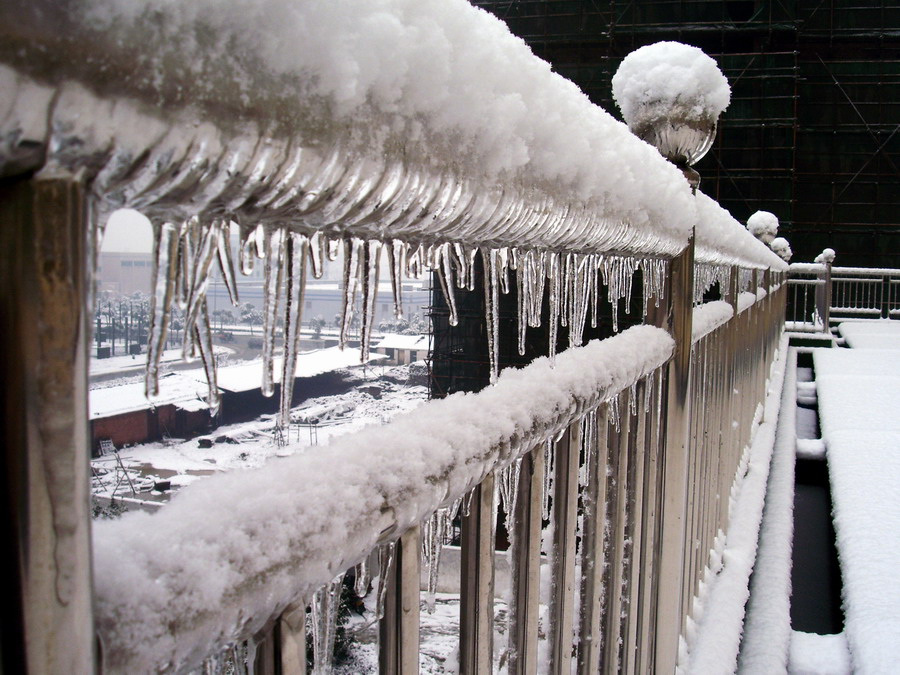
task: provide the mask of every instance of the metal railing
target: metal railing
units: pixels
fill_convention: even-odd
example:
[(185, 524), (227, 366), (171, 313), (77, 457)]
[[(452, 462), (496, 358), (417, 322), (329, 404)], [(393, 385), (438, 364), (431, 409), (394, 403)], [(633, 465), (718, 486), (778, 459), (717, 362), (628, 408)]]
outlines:
[[(382, 673), (417, 672), (422, 548), (433, 566), (448, 508), (462, 511), (460, 673), (491, 672), (497, 492), (510, 515), (512, 587), (504, 662), (509, 672), (674, 672), (682, 637), (690, 650), (693, 603), (728, 520), (728, 494), (740, 472), (783, 324), (786, 289), (773, 256), (719, 207), (700, 209), (678, 170), (597, 112), (583, 147), (621, 147), (629, 152), (577, 153), (582, 166), (565, 182), (557, 165), (572, 144), (573, 125), (557, 124), (551, 159), (487, 183), (477, 155), (482, 134), (456, 136), (418, 114), (391, 116), (393, 104), (372, 114), (333, 118), (334, 101), (315, 95), (316, 72), (268, 70), (242, 46), (243, 20), (221, 35), (205, 22), (155, 34), (155, 42), (131, 39), (180, 16), (157, 13), (119, 33), (87, 22), (77, 3), (16, 2), (2, 7), (0, 54), (0, 236), (4, 358), (6, 470), (0, 478), (16, 569), (14, 603), (21, 621), (3, 636), (3, 662), (25, 662), (27, 672), (185, 672), (201, 667), (215, 672), (228, 658), (264, 673), (305, 673), (307, 607), (316, 627), (315, 668), (325, 670), (338, 582), (345, 569), (370, 559), (379, 561), (379, 660)], [(366, 304), (375, 303), (378, 252), (387, 243), (394, 282), (401, 267), (435, 269), (448, 291), (473, 284), (475, 256), (481, 254), (487, 307), (495, 308), (515, 268), (522, 327), (540, 324), (542, 303), (550, 296), (552, 348), (558, 323), (574, 328), (605, 285), (612, 303), (628, 296), (634, 271), (643, 263), (647, 324), (619, 335), (504, 374), (485, 391), (427, 404), (413, 416), (268, 466), (254, 480), (224, 476), (199, 482), (136, 529), (134, 519), (91, 525), (88, 496), (87, 372), (92, 265), (105, 216), (119, 206), (143, 208), (155, 223), (156, 337), (165, 337), (166, 314), (176, 294), (196, 324), (185, 352), (212, 353), (205, 294), (217, 248), (225, 271), (235, 267), (222, 243), (232, 220), (241, 224), (245, 263), (266, 250), (266, 304), (279, 307), (277, 287), (285, 280), (285, 358), (298, 328), (307, 266), (315, 274), (331, 244), (345, 248), (348, 285), (360, 285)], [(693, 330), (695, 287), (718, 283), (731, 317)], [(180, 66), (182, 46), (209, 46), (207, 84), (188, 100), (196, 74)], [(542, 598), (541, 545), (549, 537), (550, 598)], [(484, 331), (496, 349), (498, 317), (488, 308)], [(268, 312), (267, 351), (272, 352), (277, 311)], [(522, 100), (552, 83), (540, 78), (523, 89)], [(211, 405), (215, 394), (215, 364), (209, 364)], [(148, 71), (133, 50), (149, 50)], [(453, 80), (468, 91), (467, 71)], [(478, 91), (474, 99), (491, 102), (495, 95)], [(228, 518), (214, 523), (213, 504)]]
[(791, 264), (788, 281), (787, 326), (790, 330), (810, 332), (828, 332), (832, 323), (846, 318), (872, 318), (895, 319), (900, 318), (900, 269), (839, 267), (828, 264)]

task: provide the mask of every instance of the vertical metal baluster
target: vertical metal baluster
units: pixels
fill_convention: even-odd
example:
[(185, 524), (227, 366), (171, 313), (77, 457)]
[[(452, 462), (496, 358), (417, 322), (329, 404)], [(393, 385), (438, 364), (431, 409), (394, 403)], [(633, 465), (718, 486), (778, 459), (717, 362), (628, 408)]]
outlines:
[(660, 544), (660, 578), (656, 620), (654, 628), (656, 635), (656, 671), (669, 673), (674, 672), (677, 660), (679, 638), (682, 626), (683, 565), (685, 544), (685, 508), (687, 485), (689, 402), (688, 397), (690, 374), (690, 350), (692, 335), (693, 267), (693, 237), (686, 250), (671, 262), (664, 305), (653, 315), (654, 323), (668, 329), (675, 341), (675, 352), (668, 366), (665, 439), (661, 470), (665, 478), (662, 501)]
[(611, 429), (609, 435), (610, 465), (613, 471), (610, 478), (615, 484), (608, 489), (609, 499), (609, 545), (607, 549), (607, 556), (609, 567), (608, 581), (605, 585), (607, 598), (605, 615), (603, 673), (620, 673), (622, 665), (622, 655), (623, 617), (626, 543), (625, 539), (627, 520), (629, 461), (628, 452), (631, 416), (628, 411), (627, 400), (624, 393), (619, 395), (620, 427), (618, 431)]
[(537, 672), (539, 603), (540, 599), (540, 548), (541, 538), (542, 488), (544, 472), (544, 448), (542, 443), (528, 453), (522, 460), (516, 503), (510, 557), (513, 604), (509, 609), (510, 623), (509, 636), (510, 644), (508, 672), (515, 675), (529, 675)]
[(0, 480), (4, 494), (3, 518), (13, 570), (8, 576), (7, 602), (11, 621), (4, 624), (4, 660), (27, 662), (29, 672), (94, 672), (96, 666), (90, 549), (89, 442), (87, 397), (89, 325), (87, 252), (89, 232), (86, 199), (82, 183), (69, 173), (44, 171), (30, 179), (7, 178), (0, 182), (0, 245), (5, 257), (0, 269), (0, 313), (3, 317), (1, 378), (6, 391), (3, 431), (6, 458)]
[(418, 673), (419, 659), (420, 566), (421, 544), (420, 526), (414, 526), (402, 535), (396, 545), (384, 606), (384, 615), (379, 624), (379, 672), (385, 675), (409, 675)]
[(278, 622), (276, 639), (279, 649), (280, 668), (278, 672), (282, 675), (306, 675), (307, 670), (306, 631), (306, 612), (304, 604), (298, 604), (290, 607), (283, 612)]
[(628, 535), (632, 542), (630, 555), (628, 616), (625, 636), (625, 673), (639, 673), (640, 647), (643, 637), (640, 632), (640, 606), (643, 588), (650, 580), (644, 575), (643, 536), (643, 522), (645, 507), (645, 494), (647, 435), (647, 414), (644, 409), (644, 396), (648, 384), (645, 378), (639, 382), (635, 392), (638, 401), (634, 423), (634, 431), (629, 446), (632, 455), (633, 479), (629, 481), (630, 503), (629, 508), (630, 514)]
[(600, 667), (603, 644), (602, 624), (604, 599), (603, 581), (605, 564), (604, 550), (605, 542), (607, 471), (608, 406), (604, 403), (597, 413), (595, 437), (596, 441), (587, 484), (583, 497), (584, 511), (581, 566), (581, 596), (577, 667), (578, 675), (595, 675)]
[(495, 474), (491, 473), (474, 489), (468, 513), (463, 511), (461, 527), (461, 551), (462, 563), (461, 576), (459, 672), (463, 675), (491, 672), (493, 655), (495, 517)]
[(279, 659), (277, 652), (280, 640), (279, 631), (279, 622), (275, 621), (263, 634), (259, 635), (254, 638), (256, 648), (254, 657), (253, 670), (254, 675), (276, 675), (281, 672), (275, 669), (281, 666), (276, 666), (276, 660)]
[(551, 650), (550, 673), (571, 674), (575, 589), (576, 537), (579, 459), (581, 446), (581, 424), (577, 421), (571, 424), (556, 445), (554, 468), (555, 472), (553, 502), (554, 542), (551, 564), (552, 586), (550, 601), (550, 625), (549, 629)]

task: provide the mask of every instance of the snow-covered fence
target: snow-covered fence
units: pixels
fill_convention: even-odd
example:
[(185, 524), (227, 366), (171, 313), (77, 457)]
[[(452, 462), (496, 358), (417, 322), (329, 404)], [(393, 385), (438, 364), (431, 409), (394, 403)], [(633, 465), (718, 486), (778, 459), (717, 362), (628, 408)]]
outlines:
[[(466, 493), (461, 664), (466, 673), (490, 670), (492, 627), (484, 598), (491, 598), (494, 481), (513, 516), (513, 593), (508, 670), (533, 672), (546, 652), (552, 671), (615, 669), (671, 671), (704, 563), (701, 551), (718, 527), (709, 497), (738, 469), (723, 449), (741, 446), (783, 315), (766, 310), (784, 300), (775, 278), (784, 265), (711, 200), (691, 192), (683, 175), (538, 59), (499, 22), (457, 0), (319, 4), (276, 0), (241, 3), (12, 0), (0, 4), (0, 236), (6, 353), (2, 374), (10, 389), (4, 427), (10, 469), (2, 474), (19, 568), (16, 599), (22, 615), (20, 649), (32, 672), (89, 672), (95, 668), (95, 617), (108, 671), (184, 670), (228, 643), (252, 638), (261, 667), (299, 673), (306, 667), (302, 617), (308, 603), (320, 628), (329, 626), (334, 586), (314, 591), (381, 543), (394, 541), (392, 574), (386, 574), (381, 662), (386, 672), (416, 670), (419, 545), (423, 519), (440, 532), (441, 509)], [(227, 476), (190, 489), (137, 534), (124, 533), (141, 518), (96, 527), (97, 611), (94, 615), (87, 488), (86, 368), (93, 266), (107, 216), (117, 207), (136, 207), (150, 217), (155, 231), (155, 275), (147, 389), (152, 394), (172, 303), (185, 307), (185, 354), (204, 357), (212, 410), (217, 398), (206, 292), (211, 266), (218, 264), (231, 291), (235, 272), (265, 264), (265, 393), (274, 391), (275, 326), (283, 320), (283, 382), (293, 374), (306, 275), (320, 275), (323, 258), (344, 249), (347, 328), (356, 293), (363, 297), (363, 336), (371, 329), (380, 251), (387, 250), (396, 307), (401, 306), (401, 274), (433, 270), (453, 309), (455, 289), (474, 287), (476, 256), (482, 258), (489, 352), (496, 355), (498, 295), (517, 285), (520, 330), (540, 324), (543, 298), (549, 296), (551, 345), (560, 322), (570, 328), (572, 352), (499, 378), (498, 387), (437, 403), (405, 455), (395, 453), (403, 425), (365, 433), (335, 461), (340, 447), (274, 467), (249, 491)], [(649, 326), (582, 348), (579, 330), (604, 286), (612, 303), (628, 297), (634, 270), (641, 269)], [(552, 647), (539, 651), (540, 551), (544, 504), (552, 509), (554, 591), (546, 630)], [(721, 377), (737, 377), (746, 391), (737, 428), (726, 424), (716, 444), (705, 409), (725, 410), (732, 395)], [(732, 308), (707, 311), (693, 341), (691, 307), (716, 283)], [(298, 476), (331, 476), (336, 461), (354, 474), (352, 495), (331, 480), (297, 490)], [(544, 452), (555, 458), (553, 489), (543, 493)], [(241, 231), (241, 253), (232, 255), (227, 234), (233, 225)], [(718, 449), (723, 476), (718, 483), (709, 471)], [(279, 420), (286, 423), (291, 399), (283, 392)], [(692, 368), (713, 378), (690, 384)], [(769, 283), (765, 297), (756, 291), (763, 273)], [(580, 497), (582, 548), (576, 549)]]
[(853, 318), (900, 318), (900, 270), (888, 268), (857, 268), (832, 266), (831, 263), (791, 264), (788, 282), (791, 289), (789, 293), (787, 323), (789, 329), (800, 331), (828, 331), (832, 319)]

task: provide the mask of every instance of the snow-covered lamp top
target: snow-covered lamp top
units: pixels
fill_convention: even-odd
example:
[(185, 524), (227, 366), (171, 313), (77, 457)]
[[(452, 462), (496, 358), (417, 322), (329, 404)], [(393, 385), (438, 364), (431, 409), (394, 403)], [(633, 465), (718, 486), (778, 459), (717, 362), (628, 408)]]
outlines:
[(748, 218), (747, 223), (747, 229), (758, 239), (770, 245), (777, 235), (779, 224), (778, 218), (772, 213), (765, 211), (757, 211)]
[(676, 42), (661, 42), (642, 47), (628, 55), (621, 63), (612, 81), (613, 95), (625, 121), (634, 134), (658, 148), (663, 155), (676, 164), (690, 166), (707, 153), (714, 139), (718, 117), (727, 107), (730, 101), (730, 86), (715, 61), (698, 48)]
[(822, 264), (831, 264), (835, 260), (836, 254), (834, 250), (830, 248), (826, 248), (815, 258), (814, 262)]
[(773, 252), (774, 252), (786, 262), (789, 262), (793, 254), (789, 243), (784, 237), (776, 237), (771, 241), (770, 246)]

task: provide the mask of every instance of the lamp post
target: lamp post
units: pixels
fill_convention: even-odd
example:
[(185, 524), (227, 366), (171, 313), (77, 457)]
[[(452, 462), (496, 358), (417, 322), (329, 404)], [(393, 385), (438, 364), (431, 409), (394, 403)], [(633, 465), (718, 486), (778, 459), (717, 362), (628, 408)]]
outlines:
[[(648, 321), (667, 330), (676, 342), (675, 352), (667, 367), (666, 390), (661, 400), (665, 430), (659, 456), (659, 475), (663, 476), (658, 502), (659, 524), (652, 541), (648, 538), (639, 555), (637, 577), (649, 590), (641, 589), (645, 612), (650, 612), (653, 640), (644, 635), (637, 640), (635, 658), (641, 672), (674, 673), (677, 665), (680, 636), (684, 630), (693, 583), (687, 562), (690, 496), (688, 478), (691, 460), (689, 438), (690, 403), (688, 396), (691, 375), (690, 361), (694, 272), (694, 239), (692, 235), (684, 251), (671, 261), (667, 284), (658, 304), (644, 298), (648, 311)], [(624, 59), (612, 80), (614, 97), (631, 132), (650, 144), (682, 171), (695, 195), (701, 179), (692, 166), (710, 150), (716, 133), (718, 118), (730, 101), (730, 86), (714, 60), (695, 47), (669, 41), (639, 48)]]

